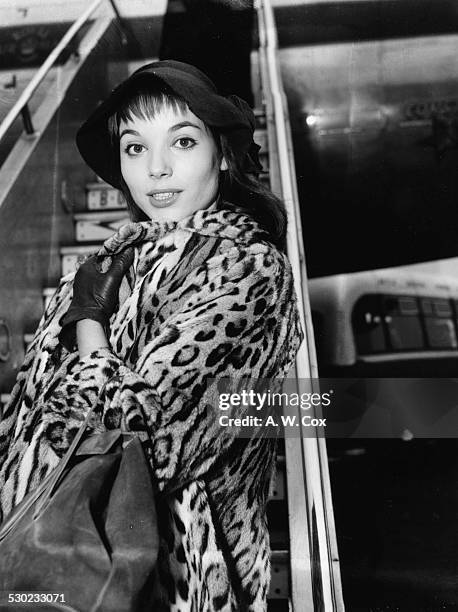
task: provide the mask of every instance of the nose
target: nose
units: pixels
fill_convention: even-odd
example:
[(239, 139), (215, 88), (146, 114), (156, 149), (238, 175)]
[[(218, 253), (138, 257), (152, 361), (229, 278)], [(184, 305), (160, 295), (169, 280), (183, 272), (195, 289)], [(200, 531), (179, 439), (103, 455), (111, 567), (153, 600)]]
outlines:
[(149, 168), (148, 166), (149, 175), (157, 179), (166, 177), (172, 175), (172, 167), (170, 161), (169, 154), (168, 156), (167, 151), (162, 148), (158, 148), (150, 151), (149, 161)]

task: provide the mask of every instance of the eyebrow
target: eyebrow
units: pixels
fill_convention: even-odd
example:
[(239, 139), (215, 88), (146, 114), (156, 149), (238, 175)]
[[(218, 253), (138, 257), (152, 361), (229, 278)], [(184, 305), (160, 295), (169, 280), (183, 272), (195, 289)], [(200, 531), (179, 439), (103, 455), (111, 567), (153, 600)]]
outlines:
[[(170, 127), (168, 131), (173, 132), (177, 131), (182, 128), (187, 127), (192, 127), (202, 131), (202, 129), (200, 126), (190, 121), (184, 121)], [(120, 134), (119, 138), (121, 139), (123, 136), (128, 134), (136, 136), (140, 136), (140, 133), (138, 131), (131, 129), (124, 129)]]
[(194, 123), (190, 121), (184, 121), (177, 124), (176, 124), (169, 129), (169, 131), (176, 131), (184, 127), (193, 127), (197, 129), (201, 130), (201, 127)]
[(124, 135), (129, 134), (137, 136), (140, 136), (139, 132), (135, 131), (137, 130), (128, 129), (124, 129), (120, 134), (119, 138), (122, 138)]

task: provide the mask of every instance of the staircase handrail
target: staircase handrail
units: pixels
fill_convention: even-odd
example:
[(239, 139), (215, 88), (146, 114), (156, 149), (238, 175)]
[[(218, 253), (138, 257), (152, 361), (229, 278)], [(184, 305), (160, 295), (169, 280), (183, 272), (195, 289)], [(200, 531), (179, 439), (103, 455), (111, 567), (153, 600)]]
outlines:
[[(278, 41), (274, 15), (270, 0), (258, 0), (261, 13), (260, 50), (263, 54), (274, 123), (281, 194), (288, 216), (287, 250), (294, 276), (300, 316), (305, 334), (305, 340), (296, 357), (296, 373), (300, 387), (302, 382), (314, 386), (318, 377), (318, 369), (308, 289), (305, 253), (302, 238), (302, 228), (288, 110), (279, 64), (277, 59)], [(290, 560), (298, 563), (298, 568), (292, 568), (292, 590), (293, 610), (319, 610), (323, 612), (343, 612), (344, 607), (327, 460), (325, 439), (317, 435), (300, 438), (301, 448), (294, 452), (301, 457), (304, 489), (309, 515), (309, 543), (310, 565), (299, 558)], [(313, 604), (308, 597), (306, 602), (303, 598), (307, 585), (312, 584)], [(311, 582), (303, 573), (312, 572)], [(297, 508), (289, 508), (289, 514), (294, 513)], [(293, 521), (296, 529), (298, 521), (297, 517)], [(299, 499), (296, 492), (291, 499)], [(292, 468), (298, 470), (298, 464)]]
[(8, 130), (16, 119), (27, 107), (29, 101), (48, 73), (64, 49), (86, 22), (92, 14), (104, 0), (95, 0), (73, 23), (56, 46), (51, 52), (22, 93), (14, 105), (10, 110), (0, 125), (0, 142)]

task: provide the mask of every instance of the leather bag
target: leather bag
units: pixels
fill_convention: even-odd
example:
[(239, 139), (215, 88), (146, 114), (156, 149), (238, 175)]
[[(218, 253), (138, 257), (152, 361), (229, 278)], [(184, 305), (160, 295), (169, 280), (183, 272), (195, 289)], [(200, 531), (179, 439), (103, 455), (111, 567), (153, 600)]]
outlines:
[[(152, 480), (146, 458), (140, 440), (132, 434), (126, 443), (126, 435), (119, 430), (112, 430), (91, 436), (81, 441), (93, 410), (91, 409), (65, 456), (47, 478), (16, 507), (0, 530), (0, 610), (18, 610), (18, 604), (7, 603), (6, 594), (21, 595), (24, 607), (25, 600), (22, 594), (28, 592), (40, 593), (43, 599), (27, 604), (37, 610), (63, 610), (83, 612), (138, 612), (151, 610), (150, 602), (159, 543)], [(53, 601), (46, 593), (59, 596)]]

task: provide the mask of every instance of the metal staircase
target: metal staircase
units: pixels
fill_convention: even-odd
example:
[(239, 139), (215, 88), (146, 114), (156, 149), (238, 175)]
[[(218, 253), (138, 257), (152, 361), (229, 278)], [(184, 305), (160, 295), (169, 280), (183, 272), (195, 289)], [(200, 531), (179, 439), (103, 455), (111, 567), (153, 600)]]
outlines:
[[(341, 612), (344, 608), (343, 603), (325, 444), (323, 439), (307, 438), (305, 437), (280, 441), (275, 480), (272, 485), (267, 509), (272, 551), (271, 562), (272, 575), (268, 603), (269, 612)], [(307, 289), (307, 278), (301, 233), (288, 114), (275, 53), (276, 42), (273, 15), (269, 2), (265, 1), (258, 6), (260, 47), (253, 55), (253, 85), (257, 107), (255, 111), (257, 126), (254, 140), (261, 146), (260, 155), (265, 172), (260, 176), (286, 203), (289, 219), (288, 253), (293, 268), (303, 327), (306, 331), (306, 340), (302, 347), (292, 376), (301, 391), (317, 374), (316, 360)], [(62, 276), (74, 271), (80, 259), (98, 250), (102, 242), (130, 219), (121, 193), (95, 177), (86, 186), (85, 208), (74, 212), (73, 217), (75, 241), (60, 246), (60, 272)], [(45, 307), (54, 291), (51, 286), (43, 289), (43, 303)], [(32, 341), (34, 334), (25, 334), (24, 339), (25, 346)], [(8, 397), (4, 393), (0, 398), (0, 412)]]

